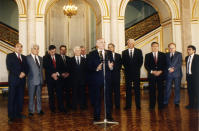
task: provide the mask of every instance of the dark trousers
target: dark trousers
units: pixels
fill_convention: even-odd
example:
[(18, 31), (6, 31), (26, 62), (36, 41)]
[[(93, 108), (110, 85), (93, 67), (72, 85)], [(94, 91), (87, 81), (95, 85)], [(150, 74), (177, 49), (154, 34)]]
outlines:
[(9, 85), (8, 100), (8, 117), (10, 118), (14, 118), (20, 116), (23, 108), (24, 96), (24, 87), (23, 85), (25, 84), (21, 84), (20, 86), (20, 84), (16, 86), (12, 85)]
[(135, 97), (136, 107), (140, 107), (140, 78), (138, 77), (136, 78), (135, 78), (132, 80), (131, 80), (128, 78), (127, 77), (125, 81), (126, 83), (126, 107), (130, 108), (132, 104), (132, 83), (133, 81), (133, 85), (135, 93)]
[[(114, 93), (114, 97), (115, 107), (118, 108), (120, 107), (120, 80), (114, 80), (113, 78), (111, 86), (112, 89), (111, 94), (113, 95)], [(112, 105), (113, 107), (113, 104)]]
[(49, 104), (51, 111), (55, 110), (55, 93), (56, 91), (56, 95), (58, 103), (58, 108), (61, 112), (62, 111), (64, 110), (63, 97), (63, 92), (61, 84), (61, 81), (60, 80), (54, 81), (56, 80), (49, 82), (47, 82), (48, 91), (49, 99)]
[[(102, 100), (105, 100), (101, 97), (102, 89), (104, 92), (104, 86), (103, 84), (101, 85), (95, 85), (92, 90), (93, 92), (93, 99), (92, 97), (94, 104), (94, 117), (100, 117), (101, 109), (101, 104)], [(105, 90), (105, 94), (103, 96), (105, 95), (106, 103), (106, 113), (107, 117), (110, 117), (111, 115), (111, 103), (112, 105), (111, 98), (111, 88), (109, 84), (106, 84)]]
[(199, 88), (194, 85), (193, 76), (191, 75), (187, 75), (187, 83), (188, 89), (189, 103), (190, 106), (193, 107), (199, 108), (199, 98), (198, 89), (196, 88)]
[(71, 107), (71, 88), (72, 86), (70, 82), (70, 78), (65, 78), (67, 79), (62, 79), (62, 83), (63, 97), (64, 100), (62, 100), (66, 102), (66, 107), (69, 108)]
[(164, 97), (164, 80), (162, 79), (157, 78), (159, 77), (155, 77), (153, 78), (149, 78), (149, 88), (150, 104), (150, 108), (154, 108), (156, 103), (156, 86), (158, 90), (158, 107), (161, 108), (163, 107)]
[(85, 108), (86, 105), (85, 104), (86, 99), (85, 101), (86, 98), (85, 93), (85, 85), (80, 84), (78, 81), (74, 83), (72, 87), (72, 108), (75, 109), (77, 108), (77, 104), (81, 105), (80, 106), (80, 108)]

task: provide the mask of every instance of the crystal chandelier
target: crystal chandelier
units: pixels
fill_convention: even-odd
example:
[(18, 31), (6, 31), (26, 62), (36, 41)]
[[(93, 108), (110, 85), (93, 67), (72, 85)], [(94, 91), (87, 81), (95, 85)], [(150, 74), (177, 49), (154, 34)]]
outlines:
[(77, 11), (78, 7), (72, 4), (72, 0), (69, 0), (67, 6), (66, 4), (63, 8), (64, 15), (66, 15), (70, 18), (74, 15), (78, 14), (77, 13)]

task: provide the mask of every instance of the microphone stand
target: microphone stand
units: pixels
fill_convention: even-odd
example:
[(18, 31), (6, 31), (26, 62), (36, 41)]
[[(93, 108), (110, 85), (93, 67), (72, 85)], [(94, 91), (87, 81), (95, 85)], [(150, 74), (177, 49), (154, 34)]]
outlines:
[(106, 77), (105, 72), (106, 74), (105, 70), (106, 72), (105, 67), (105, 60), (101, 60), (103, 65), (103, 69), (104, 79), (104, 121), (97, 122), (93, 122), (94, 125), (104, 125), (104, 128), (106, 128), (107, 124), (110, 124), (119, 125), (119, 122), (111, 121), (109, 121), (107, 120), (106, 109), (107, 111), (106, 106), (106, 82), (105, 75)]

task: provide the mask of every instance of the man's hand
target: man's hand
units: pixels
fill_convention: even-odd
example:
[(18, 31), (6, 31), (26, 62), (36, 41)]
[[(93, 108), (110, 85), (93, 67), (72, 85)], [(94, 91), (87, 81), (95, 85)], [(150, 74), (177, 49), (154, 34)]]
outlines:
[(114, 65), (114, 63), (109, 61), (108, 60), (108, 65), (110, 70), (112, 70)]
[(98, 65), (96, 70), (98, 71), (102, 70), (102, 64), (104, 63), (102, 63)]
[(51, 76), (54, 80), (58, 80), (57, 73), (53, 73)]
[(169, 69), (169, 73), (175, 72), (174, 71), (174, 67), (170, 68)]
[(152, 71), (152, 74), (157, 77), (158, 75), (159, 77), (161, 73), (162, 75), (162, 71)]
[(63, 73), (62, 72), (62, 77), (65, 78), (67, 78), (70, 74), (67, 72)]
[(25, 77), (26, 76), (24, 72), (21, 72), (19, 76), (20, 79), (21, 77), (21, 79)]

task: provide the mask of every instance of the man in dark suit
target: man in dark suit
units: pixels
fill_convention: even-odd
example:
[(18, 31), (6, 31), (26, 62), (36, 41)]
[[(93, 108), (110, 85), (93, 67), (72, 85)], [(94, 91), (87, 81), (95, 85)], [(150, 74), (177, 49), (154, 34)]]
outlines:
[(63, 95), (66, 102), (66, 109), (70, 109), (71, 107), (71, 99), (70, 95), (71, 91), (71, 85), (72, 87), (71, 83), (70, 70), (71, 66), (70, 62), (71, 58), (68, 56), (66, 56), (66, 51), (67, 49), (65, 45), (61, 45), (60, 48), (60, 53), (62, 60), (62, 61), (64, 64), (64, 73), (63, 71), (61, 79), (63, 91)]
[(101, 90), (105, 85), (105, 91), (106, 109), (106, 113), (105, 111), (108, 120), (112, 120), (111, 105), (111, 85), (110, 87), (111, 81), (111, 71), (113, 68), (112, 58), (112, 54), (110, 51), (106, 50), (105, 49), (105, 43), (104, 39), (98, 39), (96, 43), (97, 49), (89, 53), (88, 64), (88, 68), (90, 71), (90, 81), (92, 85), (92, 89), (94, 106), (94, 121), (98, 121), (100, 120), (101, 104)]
[(133, 39), (129, 39), (127, 42), (128, 46), (128, 49), (124, 50), (122, 53), (122, 61), (125, 71), (125, 75), (126, 93), (126, 107), (123, 109), (127, 110), (131, 108), (132, 102), (132, 81), (133, 83), (133, 84), (135, 92), (135, 97), (136, 107), (137, 109), (141, 109), (140, 104), (140, 70), (143, 63), (143, 58), (142, 51), (140, 49), (134, 48), (135, 40)]
[(111, 52), (112, 50), (113, 64), (114, 64), (113, 69), (111, 72), (111, 74), (112, 84), (111, 82), (112, 93), (114, 93), (114, 95), (115, 105), (116, 109), (120, 109), (120, 74), (122, 63), (121, 55), (117, 53), (115, 53), (115, 45), (113, 43), (109, 43), (108, 46), (108, 48)]
[(35, 97), (36, 95), (37, 111), (39, 115), (43, 115), (45, 113), (42, 110), (41, 94), (42, 90), (43, 78), (43, 61), (42, 57), (38, 56), (39, 52), (39, 45), (34, 44), (31, 48), (31, 54), (26, 57), (27, 58), (28, 70), (29, 68), (28, 75), (28, 84), (29, 102), (29, 109), (28, 107), (29, 112), (29, 116), (33, 116), (34, 110), (35, 112)]
[(22, 113), (24, 97), (24, 90), (26, 82), (26, 77), (28, 69), (27, 68), (27, 64), (26, 57), (20, 53), (22, 53), (22, 47), (23, 47), (21, 43), (17, 43), (15, 46), (15, 52), (8, 54), (6, 58), (6, 65), (9, 72), (8, 79), (9, 86), (8, 99), (8, 113), (9, 123), (12, 123), (15, 118), (25, 118), (25, 116), (20, 113)]
[(86, 75), (86, 59), (83, 57), (81, 57), (81, 50), (79, 46), (78, 46), (74, 48), (74, 55), (71, 59), (71, 71), (72, 87), (72, 106), (73, 110), (76, 110), (77, 108), (77, 104), (80, 104), (80, 108), (83, 109), (85, 109), (86, 108), (85, 103), (85, 93)]
[(176, 45), (175, 43), (171, 43), (168, 45), (169, 49), (169, 53), (166, 53), (166, 63), (167, 67), (166, 78), (166, 87), (164, 101), (165, 106), (167, 106), (170, 97), (172, 85), (173, 80), (175, 84), (175, 100), (174, 98), (175, 107), (179, 107), (180, 99), (180, 88), (182, 76), (182, 55), (181, 53), (176, 51)]
[(146, 69), (148, 73), (149, 88), (150, 104), (150, 109), (154, 109), (155, 108), (156, 100), (156, 86), (157, 84), (158, 92), (158, 108), (161, 109), (163, 108), (164, 94), (164, 82), (165, 78), (166, 62), (166, 58), (165, 54), (159, 51), (159, 44), (156, 42), (152, 42), (151, 46), (152, 50), (152, 52), (145, 55), (145, 64), (144, 64)]
[[(88, 92), (91, 98), (90, 86), (91, 88), (89, 81), (90, 81), (89, 78), (90, 74), (89, 76), (89, 71), (87, 65), (88, 55), (86, 50), (84, 46), (80, 46), (81, 52), (81, 57), (85, 58), (86, 62), (86, 75), (85, 73), (86, 80), (85, 89), (89, 91)], [(84, 103), (86, 109), (88, 106), (87, 107), (87, 102), (88, 100), (86, 96)], [(86, 90), (85, 92), (85, 97), (86, 95)], [(93, 104), (92, 103), (94, 102), (91, 102), (92, 106)], [(86, 88), (87, 87), (89, 88)]]
[(63, 93), (61, 84), (61, 77), (63, 76), (64, 70), (64, 64), (60, 55), (56, 54), (56, 47), (54, 45), (50, 45), (49, 48), (49, 54), (45, 55), (43, 59), (43, 65), (45, 69), (45, 73), (47, 85), (49, 98), (49, 103), (50, 109), (52, 113), (55, 113), (55, 99), (54, 101), (55, 92), (56, 90), (56, 95), (58, 103), (58, 108), (60, 112), (66, 112), (64, 108), (63, 99)]
[(186, 63), (186, 76), (188, 92), (189, 100), (189, 104), (185, 107), (188, 109), (192, 108), (196, 108), (199, 109), (199, 78), (198, 80), (199, 76), (199, 55), (197, 54), (196, 53), (196, 47), (192, 45), (189, 45), (187, 48), (188, 55), (185, 59)]

